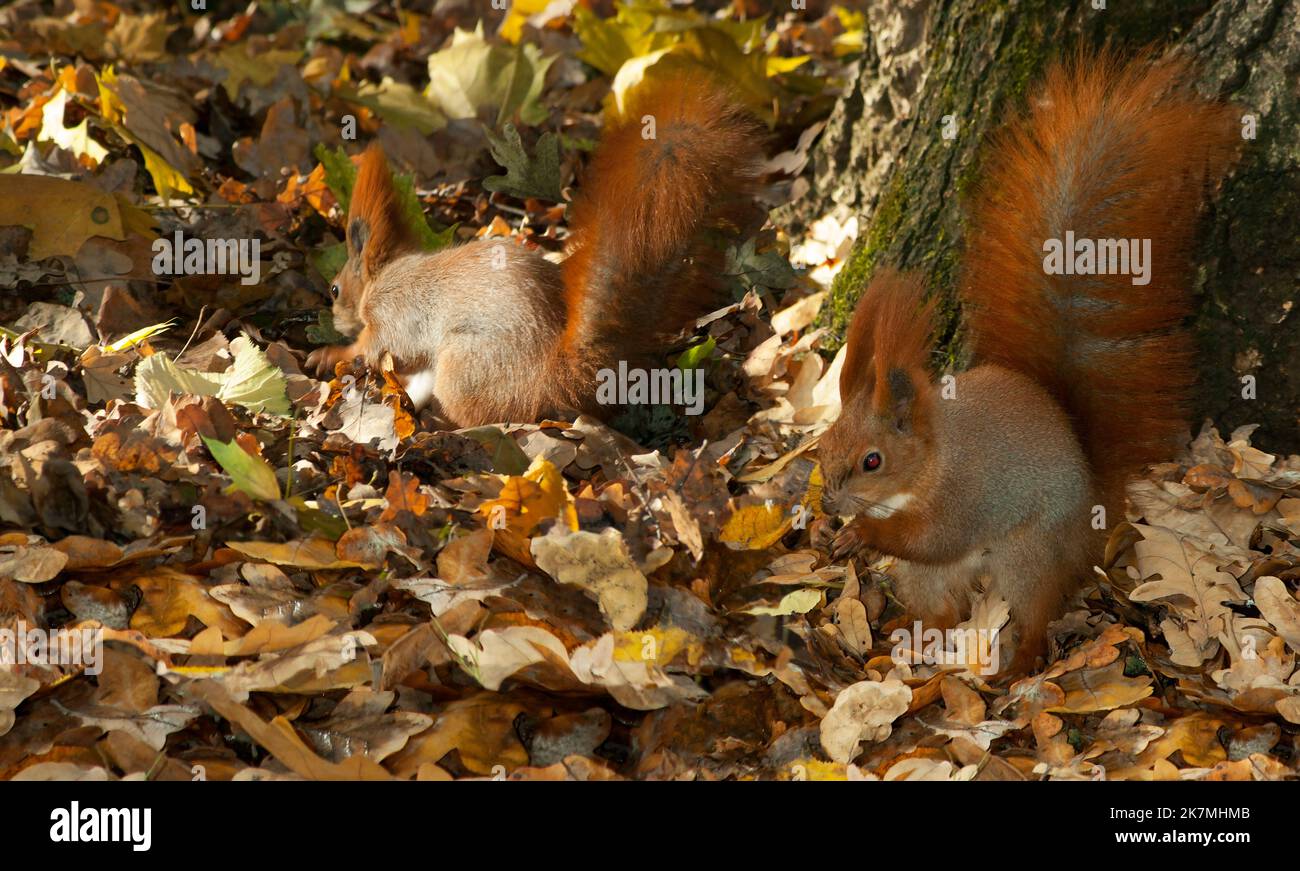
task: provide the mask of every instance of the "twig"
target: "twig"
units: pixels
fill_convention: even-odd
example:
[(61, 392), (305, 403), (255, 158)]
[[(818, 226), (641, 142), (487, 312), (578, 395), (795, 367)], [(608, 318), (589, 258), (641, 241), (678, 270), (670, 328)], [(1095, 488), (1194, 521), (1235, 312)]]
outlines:
[(207, 307), (205, 303), (201, 308), (200, 312), (196, 319), (196, 324), (190, 336), (185, 344), (182, 348), (176, 355), (177, 359), (184, 354), (195, 337), (203, 322), (203, 317)]

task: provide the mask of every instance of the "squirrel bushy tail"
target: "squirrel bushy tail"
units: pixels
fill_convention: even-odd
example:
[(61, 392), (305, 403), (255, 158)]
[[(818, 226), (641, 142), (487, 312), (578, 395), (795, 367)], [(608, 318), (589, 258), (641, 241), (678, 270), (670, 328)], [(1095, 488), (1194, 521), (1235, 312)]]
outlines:
[(563, 264), (566, 323), (559, 354), (597, 367), (655, 351), (664, 334), (674, 332), (716, 306), (726, 252), (715, 236), (743, 225), (753, 207), (751, 197), (762, 152), (760, 126), (735, 99), (707, 79), (675, 78), (643, 83), (632, 94), (619, 119), (611, 120), (587, 169), (571, 209), (569, 255)]
[[(1125, 481), (1145, 465), (1168, 458), (1186, 427), (1186, 401), (1195, 376), (1191, 339), (1180, 323), (1191, 312), (1189, 266), (1199, 206), (1207, 185), (1217, 183), (1234, 160), (1241, 142), (1238, 109), (1198, 97), (1189, 87), (1186, 63), (1176, 60), (1151, 61), (1146, 55), (1125, 61), (1110, 52), (1082, 54), (1049, 70), (1038, 99), (992, 141), (984, 177), (972, 206), (961, 280), (964, 313), (977, 363), (993, 363), (1022, 372), (1047, 389), (1069, 414), (1092, 468), (1103, 505), (1122, 512)], [(1075, 240), (1129, 240), (1130, 254), (1144, 255), (1144, 240), (1149, 240), (1149, 284), (1134, 284), (1134, 262), (1126, 274), (1048, 274), (1044, 242), (1066, 240), (1069, 232)]]

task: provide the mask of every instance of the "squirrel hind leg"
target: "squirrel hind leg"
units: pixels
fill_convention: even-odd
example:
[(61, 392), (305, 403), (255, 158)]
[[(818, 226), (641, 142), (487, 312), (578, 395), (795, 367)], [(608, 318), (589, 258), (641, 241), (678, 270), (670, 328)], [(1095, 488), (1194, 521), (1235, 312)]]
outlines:
[[(546, 371), (523, 374), (476, 355), (477, 347), (464, 343), (450, 343), (443, 348), (434, 364), (426, 370), (431, 374), (436, 370), (431, 385), (432, 405), (441, 418), (456, 428), (481, 426), (486, 424), (531, 421), (538, 418), (542, 410), (537, 387), (548, 383)], [(526, 375), (535, 375), (534, 383), (528, 383)]]
[(1060, 616), (1063, 602), (1075, 585), (1073, 568), (1053, 562), (1035, 576), (1029, 576), (1029, 582), (1020, 585), (1011, 601), (1012, 628), (1015, 633), (1015, 652), (1010, 664), (999, 672), (1002, 676), (1034, 674), (1039, 657), (1048, 657), (1048, 637), (1047, 628), (1050, 622)]
[(936, 629), (944, 631), (954, 628), (961, 620), (963, 615), (964, 594), (969, 585), (960, 578), (953, 578), (953, 566), (931, 565), (898, 560), (891, 572), (897, 597), (906, 608), (909, 614), (921, 622), (923, 629)]
[(1023, 629), (1019, 632), (1013, 656), (1009, 664), (998, 671), (999, 679), (1011, 679), (1021, 676), (1027, 676), (1036, 672), (1039, 659), (1046, 656), (1046, 639), (1044, 627), (1034, 627), (1027, 631)]

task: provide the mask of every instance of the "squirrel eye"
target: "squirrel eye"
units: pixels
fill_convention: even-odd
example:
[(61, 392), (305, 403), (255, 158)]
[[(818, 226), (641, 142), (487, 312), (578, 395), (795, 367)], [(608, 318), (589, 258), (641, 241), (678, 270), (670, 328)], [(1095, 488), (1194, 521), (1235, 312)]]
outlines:
[(866, 455), (862, 463), (862, 467), (864, 471), (873, 471), (879, 468), (883, 462), (883, 458), (879, 452), (873, 451)]
[(331, 285), (329, 292), (332, 299), (337, 300), (340, 292), (339, 287), (336, 283)]

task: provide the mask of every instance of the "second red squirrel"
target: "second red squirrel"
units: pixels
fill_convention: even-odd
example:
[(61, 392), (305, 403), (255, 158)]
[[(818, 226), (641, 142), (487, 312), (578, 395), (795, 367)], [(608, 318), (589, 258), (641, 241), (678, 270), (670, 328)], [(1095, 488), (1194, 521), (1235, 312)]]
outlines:
[(571, 208), (567, 257), (561, 266), (509, 240), (481, 240), (434, 253), (421, 251), (402, 219), (383, 151), (373, 145), (363, 155), (346, 222), (348, 260), (331, 287), (335, 328), (356, 339), (350, 346), (317, 348), (306, 365), (322, 376), (333, 373), (336, 362), (362, 356), (372, 367), (391, 354), (395, 373), (418, 408), (430, 404), (438, 415), (455, 426), (531, 421), (569, 409), (596, 413), (597, 373), (604, 368), (644, 365), (658, 352), (665, 337), (716, 306), (725, 256), (715, 237), (736, 230), (749, 216), (761, 150), (760, 125), (722, 91), (703, 80), (673, 78), (641, 84), (620, 116), (608, 125)]
[(1123, 519), (1125, 485), (1145, 464), (1170, 458), (1186, 428), (1185, 401), (1195, 378), (1190, 339), (1181, 322), (1189, 313), (1189, 262), (1200, 201), (1233, 163), (1241, 140), (1236, 109), (1195, 96), (1181, 61), (1119, 60), (1110, 54), (1082, 55), (1049, 71), (1037, 99), (991, 143), (968, 225), (959, 287), (966, 327), (972, 338), (974, 366), (939, 384), (927, 374), (933, 309), (918, 278), (879, 270), (854, 311), (840, 383), (843, 412), (819, 440), (827, 512), (854, 517), (830, 542), (835, 558), (869, 548), (898, 558), (893, 572), (899, 599), (930, 628), (949, 629), (968, 614), (971, 594), (982, 588), (1006, 598), (1019, 639), (1011, 671), (1024, 671), (1043, 650), (1046, 626), (1098, 557), (1106, 529)]

